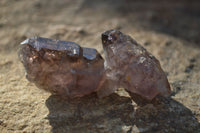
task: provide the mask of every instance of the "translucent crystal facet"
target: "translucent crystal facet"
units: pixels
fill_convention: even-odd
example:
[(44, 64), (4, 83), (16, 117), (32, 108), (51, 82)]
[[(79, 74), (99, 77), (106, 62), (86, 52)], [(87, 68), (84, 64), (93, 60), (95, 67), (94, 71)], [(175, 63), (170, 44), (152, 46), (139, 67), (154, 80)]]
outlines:
[[(132, 93), (142, 97), (143, 99), (151, 100), (159, 94), (163, 96), (168, 96), (170, 93), (170, 86), (166, 76), (160, 65), (159, 61), (151, 54), (144, 48), (129, 36), (124, 34), (119, 31), (115, 30), (110, 30), (102, 33), (102, 41), (105, 54), (105, 61), (104, 65), (107, 79), (111, 80), (117, 87), (116, 88), (122, 87), (126, 89), (130, 93)], [(112, 87), (111, 90), (115, 91)]]
[(98, 53), (96, 49), (88, 48), (82, 48), (77, 44), (73, 42), (55, 40), (46, 38), (37, 37), (33, 37), (26, 40), (21, 43), (21, 47), (19, 51), (19, 55), (20, 59), (24, 66), (26, 70), (26, 76), (28, 80), (36, 84), (40, 88), (47, 90), (55, 94), (68, 98), (80, 97), (91, 93), (97, 90), (100, 80), (101, 80), (104, 69), (103, 65), (104, 61), (100, 54)]
[(28, 80), (36, 84), (40, 88), (50, 91), (51, 93), (59, 95), (65, 98), (71, 98), (82, 97), (96, 91), (99, 97), (107, 96), (114, 92), (119, 88), (124, 88), (136, 102), (138, 98), (140, 99), (150, 101), (158, 95), (164, 96), (168, 96), (171, 92), (169, 83), (165, 74), (160, 65), (159, 61), (144, 48), (129, 36), (122, 33), (116, 30), (110, 30), (102, 33), (102, 40), (105, 56), (105, 62), (96, 49), (81, 47), (77, 44), (73, 42), (55, 40), (41, 37), (34, 37), (27, 39), (21, 43), (21, 47), (19, 51), (19, 57), (26, 70), (26, 76)]

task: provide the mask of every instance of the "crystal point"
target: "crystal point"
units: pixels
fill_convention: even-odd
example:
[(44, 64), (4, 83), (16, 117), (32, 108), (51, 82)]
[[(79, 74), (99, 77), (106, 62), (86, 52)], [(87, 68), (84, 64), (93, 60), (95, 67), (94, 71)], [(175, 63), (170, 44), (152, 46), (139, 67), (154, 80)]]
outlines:
[(102, 34), (102, 40), (105, 56), (105, 61), (104, 65), (107, 79), (111, 80), (117, 87), (117, 88), (121, 87), (125, 88), (128, 92), (133, 93), (142, 97), (148, 100), (151, 100), (157, 96), (157, 95), (168, 96), (171, 92), (169, 83), (165, 74), (160, 65), (159, 61), (151, 54), (144, 48), (129, 36), (122, 33), (122, 32), (115, 30), (108, 30)]
[(28, 80), (36, 84), (40, 88), (49, 91), (54, 94), (59, 95), (65, 98), (70, 98), (81, 97), (85, 95), (89, 94), (97, 90), (100, 81), (102, 77), (102, 74), (104, 70), (103, 63), (104, 61), (100, 54), (95, 49), (85, 48), (80, 47), (79, 45), (73, 42), (62, 41), (45, 38), (39, 37), (35, 37), (24, 40), (21, 44), (21, 47), (19, 51), (19, 55), (20, 59), (24, 66), (27, 74), (26, 76)]

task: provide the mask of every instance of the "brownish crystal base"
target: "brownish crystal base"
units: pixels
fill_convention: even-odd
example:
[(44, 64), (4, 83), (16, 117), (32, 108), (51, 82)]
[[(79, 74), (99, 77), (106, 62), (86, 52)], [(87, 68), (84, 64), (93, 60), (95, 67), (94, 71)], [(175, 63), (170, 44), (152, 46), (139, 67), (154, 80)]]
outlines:
[(38, 37), (33, 37), (22, 42), (19, 54), (20, 59), (24, 66), (26, 70), (26, 76), (28, 80), (36, 84), (40, 88), (47, 90), (54, 94), (69, 98), (80, 97), (91, 93), (97, 90), (100, 81), (102, 77), (102, 74), (104, 69), (103, 65), (104, 61), (100, 54), (94, 49), (80, 47), (78, 44), (71, 42), (61, 41), (50, 39)]

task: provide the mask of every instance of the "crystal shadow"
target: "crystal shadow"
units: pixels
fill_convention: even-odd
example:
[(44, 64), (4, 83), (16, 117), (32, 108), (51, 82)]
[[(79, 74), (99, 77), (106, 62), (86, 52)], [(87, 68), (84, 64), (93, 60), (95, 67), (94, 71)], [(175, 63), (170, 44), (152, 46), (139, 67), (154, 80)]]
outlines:
[(49, 110), (49, 113), (47, 117), (52, 127), (52, 132), (56, 133), (57, 132), (94, 132), (153, 132), (175, 132), (179, 133), (186, 132), (192, 132), (196, 133), (200, 131), (200, 124), (189, 109), (182, 104), (172, 99), (164, 99), (159, 103), (155, 105), (149, 104), (145, 106), (141, 107), (137, 107), (134, 105), (129, 97), (120, 96), (116, 94), (116, 93), (102, 99), (97, 98), (96, 94), (94, 92), (93, 94), (83, 97), (79, 99), (75, 99), (70, 101), (65, 101), (60, 99), (56, 96), (50, 96), (46, 101), (46, 105)]

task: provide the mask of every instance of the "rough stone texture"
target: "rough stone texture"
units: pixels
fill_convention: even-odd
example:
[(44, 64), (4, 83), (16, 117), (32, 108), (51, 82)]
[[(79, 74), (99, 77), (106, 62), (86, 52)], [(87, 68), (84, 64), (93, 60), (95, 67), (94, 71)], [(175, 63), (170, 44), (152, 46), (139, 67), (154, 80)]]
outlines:
[[(199, 44), (200, 26), (199, 12), (200, 6), (199, 1), (192, 1), (182, 0), (181, 2), (172, 0), (163, 2), (159, 0), (155, 1), (127, 0), (109, 0), (105, 1), (99, 0), (80, 0), (74, 1), (64, 0), (60, 1), (46, 0), (34, 0), (30, 1), (24, 0), (0, 0), (0, 7), (0, 96), (0, 130), (7, 133), (12, 132), (88, 132), (151, 132), (155, 133), (166, 132), (192, 132), (196, 133), (200, 132), (200, 58), (200, 48)], [(110, 96), (102, 99), (96, 99), (96, 95), (91, 95), (87, 97), (79, 99), (70, 103), (62, 101), (39, 89), (33, 84), (28, 82), (25, 78), (24, 69), (17, 56), (18, 43), (32, 36), (39, 36), (76, 42), (82, 46), (95, 48), (103, 54), (100, 37), (100, 34), (107, 29), (117, 29), (132, 36), (139, 42), (159, 60), (163, 69), (168, 76), (169, 82), (172, 87), (172, 97), (168, 100), (164, 100), (156, 106), (149, 105), (138, 108), (125, 92), (121, 90)]]
[(104, 70), (104, 65), (103, 67), (104, 60), (101, 56), (96, 49), (80, 47), (79, 45), (73, 42), (63, 41), (50, 39), (46, 38), (36, 37), (32, 37), (22, 42), (18, 53), (19, 57), (25, 68), (26, 73), (26, 77), (29, 81), (34, 83), (37, 87), (51, 92), (52, 94), (61, 96), (62, 98), (69, 99), (77, 97), (81, 97), (89, 94), (93, 92), (97, 91), (98, 87), (103, 76)]

